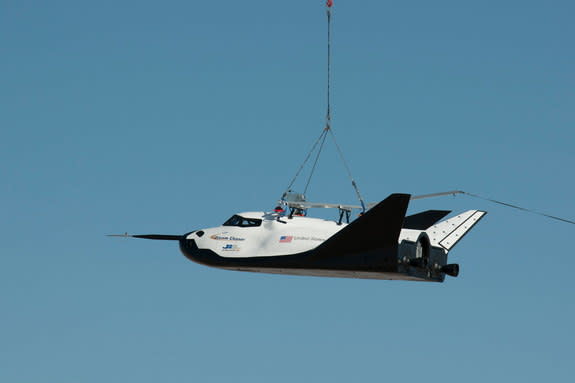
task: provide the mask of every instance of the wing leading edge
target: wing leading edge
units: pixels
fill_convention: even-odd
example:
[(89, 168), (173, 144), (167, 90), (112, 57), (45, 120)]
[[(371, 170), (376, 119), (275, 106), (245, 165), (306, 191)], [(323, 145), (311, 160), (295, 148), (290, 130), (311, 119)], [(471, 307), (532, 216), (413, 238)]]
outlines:
[(420, 230), (425, 230), (427, 229), (448, 215), (452, 211), (436, 210), (428, 210), (423, 212), (412, 215), (405, 217), (403, 227), (407, 229)]

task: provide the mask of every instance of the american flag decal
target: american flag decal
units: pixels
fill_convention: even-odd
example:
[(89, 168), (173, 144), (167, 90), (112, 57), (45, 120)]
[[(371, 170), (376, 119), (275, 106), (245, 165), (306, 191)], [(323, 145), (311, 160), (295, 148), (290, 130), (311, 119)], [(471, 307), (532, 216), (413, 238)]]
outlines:
[(279, 242), (282, 243), (290, 243), (292, 241), (293, 237), (294, 236), (281, 236)]

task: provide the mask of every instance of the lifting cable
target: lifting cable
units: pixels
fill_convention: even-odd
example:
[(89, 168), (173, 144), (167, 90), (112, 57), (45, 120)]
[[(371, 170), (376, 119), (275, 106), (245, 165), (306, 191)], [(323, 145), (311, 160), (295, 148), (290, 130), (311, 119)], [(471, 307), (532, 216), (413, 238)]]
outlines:
[(331, 116), (331, 112), (330, 97), (331, 89), (330, 85), (331, 79), (331, 8), (333, 4), (333, 0), (329, 0), (326, 2), (327, 24), (327, 102), (326, 125), (326, 129), (330, 130)]
[(310, 183), (314, 173), (325, 142), (327, 135), (328, 130), (327, 128), (322, 131), (323, 138), (322, 140), (313, 165), (304, 189), (303, 194), (305, 195), (307, 192)]
[(358, 187), (352, 175), (351, 171), (339, 146), (331, 129), (327, 130), (331, 133), (331, 136), (336, 147), (341, 160), (343, 162), (344, 166), (346, 169), (348, 176), (355, 191), (358, 199), (359, 200), (362, 207), (362, 212), (365, 213), (366, 209), (366, 208), (365, 204)]
[(452, 191), (412, 196), (410, 200), (415, 200), (428, 198), (435, 197), (439, 197), (451, 195), (455, 196), (461, 194), (459, 195), (463, 195), (486, 201), (522, 211), (538, 215), (551, 219), (575, 225), (575, 221), (569, 219), (563, 218), (520, 206), (506, 202), (501, 201), (468, 192), (460, 190), (452, 190)]
[(497, 204), (508, 207), (523, 211), (542, 216), (548, 218), (556, 220), (575, 225), (575, 221), (555, 216), (545, 213), (530, 209), (522, 207), (516, 205), (485, 197), (475, 194), (463, 191), (458, 191), (458, 194), (462, 194), (479, 199), (480, 199)]
[(366, 209), (365, 204), (358, 187), (353, 177), (349, 166), (340, 147), (337, 142), (334, 134), (331, 128), (331, 105), (330, 101), (331, 87), (331, 8), (333, 5), (333, 0), (327, 0), (326, 4), (327, 18), (327, 102), (326, 125), (325, 131), (329, 132), (338, 152), (338, 153), (350, 179), (352, 185), (361, 204), (363, 213)]
[(324, 139), (325, 133), (325, 129), (315, 142), (311, 149), (308, 153), (306, 157), (294, 176), (286, 189), (282, 198), (283, 199), (287, 193), (291, 190), (291, 188), (300, 174), (309, 159), (319, 143)]
[(353, 177), (349, 166), (347, 162), (331, 128), (331, 8), (333, 5), (333, 0), (326, 0), (327, 27), (327, 100), (326, 123), (321, 135), (317, 140), (294, 176), (283, 195), (282, 200), (290, 190), (293, 185), (313, 153), (319, 144), (319, 149), (317, 153), (309, 176), (307, 180), (303, 194), (305, 195), (308, 189), (318, 163), (326, 139), (329, 132), (335, 145), (340, 158), (345, 168), (349, 178), (362, 207), (363, 213), (367, 209), (358, 187)]

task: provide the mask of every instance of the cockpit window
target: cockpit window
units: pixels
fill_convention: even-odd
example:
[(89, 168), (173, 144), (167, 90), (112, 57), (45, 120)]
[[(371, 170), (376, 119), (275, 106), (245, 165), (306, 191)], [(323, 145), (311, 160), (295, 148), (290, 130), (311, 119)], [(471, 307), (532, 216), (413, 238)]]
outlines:
[(242, 217), (238, 215), (234, 215), (223, 224), (223, 226), (227, 226), (248, 227), (256, 227), (261, 225), (262, 221), (261, 219), (250, 219)]

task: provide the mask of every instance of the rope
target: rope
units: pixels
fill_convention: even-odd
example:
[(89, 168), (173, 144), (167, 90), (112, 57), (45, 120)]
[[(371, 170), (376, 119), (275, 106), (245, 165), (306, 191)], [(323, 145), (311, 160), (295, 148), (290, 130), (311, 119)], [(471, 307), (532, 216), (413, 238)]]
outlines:
[(326, 125), (329, 129), (331, 118), (331, 109), (330, 98), (331, 88), (330, 84), (331, 74), (331, 3), (328, 2), (327, 4), (327, 106), (326, 121)]
[(282, 199), (289, 192), (313, 153), (320, 143), (319, 149), (316, 155), (311, 171), (307, 180), (303, 194), (307, 193), (312, 178), (314, 174), (328, 134), (330, 133), (340, 158), (345, 168), (352, 185), (365, 213), (366, 207), (358, 187), (353, 177), (349, 166), (331, 128), (331, 8), (334, 1), (328, 0), (326, 3), (327, 25), (327, 100), (326, 125), (321, 134), (318, 138), (302, 163), (283, 194)]
[(328, 131), (331, 131), (330, 125), (331, 115), (331, 106), (330, 97), (331, 89), (330, 85), (331, 71), (331, 6), (333, 5), (332, 1), (326, 1), (327, 27), (327, 101), (326, 122), (326, 126), (322, 132), (323, 138), (319, 149), (317, 154), (311, 171), (306, 184), (303, 194), (305, 195), (309, 187), (312, 178), (314, 173), (326, 139)]
[(522, 207), (512, 204), (500, 201), (485, 197), (470, 193), (462, 191), (461, 194), (462, 194), (487, 201), (508, 207), (535, 214), (546, 217), (552, 219), (575, 225), (575, 221), (570, 220), (555, 216), (544, 213), (530, 209)]
[(315, 171), (318, 161), (324, 145), (327, 135), (328, 128), (324, 129), (322, 133), (323, 137), (321, 144), (318, 151), (311, 171), (307, 181), (306, 184), (303, 194), (305, 195), (306, 194), (313, 175)]
[(366, 208), (365, 204), (358, 187), (353, 177), (349, 166), (345, 158), (341, 149), (338, 144), (334, 134), (332, 130), (331, 129), (327, 129), (331, 134), (331, 136), (336, 147), (340, 158), (347, 172), (349, 178), (359, 200), (361, 204), (363, 212), (365, 212)]
[(315, 142), (311, 149), (308, 153), (305, 159), (290, 182), (283, 195), (285, 196), (286, 193), (290, 191), (291, 188), (300, 174), (304, 167), (319, 143), (325, 135), (325, 131), (322, 131), (321, 135), (318, 138)]
[(326, 123), (326, 127), (318, 138), (302, 163), (286, 189), (282, 197), (286, 195), (290, 190), (317, 146), (320, 141), (322, 141), (320, 148), (316, 156), (312, 170), (306, 184), (304, 195), (308, 188), (315, 170), (317, 164), (327, 135), (327, 131), (330, 130), (331, 111), (330, 98), (331, 57), (331, 14), (330, 9), (333, 4), (333, 1), (329, 0), (326, 2), (327, 14), (327, 104)]
[[(333, 4), (333, 1), (329, 0), (326, 2), (327, 24), (327, 102), (326, 125), (324, 132), (329, 132), (334, 142), (338, 152), (350, 179), (357, 196), (362, 206), (363, 212), (366, 210), (364, 202), (358, 187), (351, 173), (351, 171), (346, 161), (342, 151), (337, 142), (334, 134), (331, 128), (331, 96), (330, 98), (331, 90), (331, 8)], [(319, 151), (316, 160), (319, 158)], [(306, 189), (307, 191), (307, 184)]]

